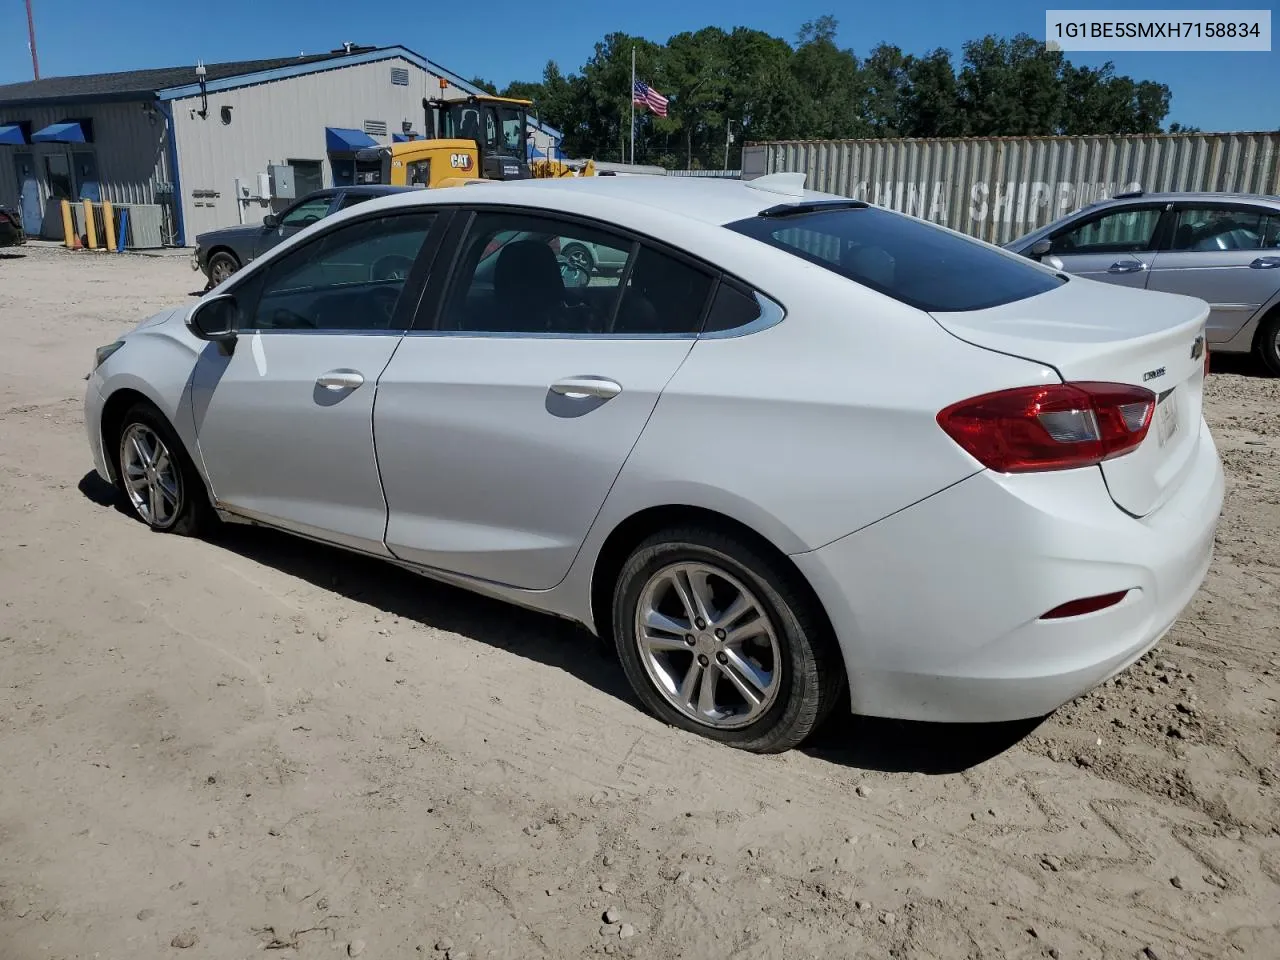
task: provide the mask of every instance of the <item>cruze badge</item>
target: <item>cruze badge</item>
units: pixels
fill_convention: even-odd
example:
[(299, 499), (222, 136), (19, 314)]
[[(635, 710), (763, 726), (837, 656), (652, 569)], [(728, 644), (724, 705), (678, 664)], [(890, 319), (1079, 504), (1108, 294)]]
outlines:
[(1143, 383), (1163, 376), (1167, 370), (1164, 366), (1150, 371), (1145, 372), (1143, 375)]
[(1196, 337), (1191, 348), (1191, 352), (1190, 355), (1193, 360), (1202, 357), (1204, 350), (1204, 343), (1205, 337), (1202, 335)]

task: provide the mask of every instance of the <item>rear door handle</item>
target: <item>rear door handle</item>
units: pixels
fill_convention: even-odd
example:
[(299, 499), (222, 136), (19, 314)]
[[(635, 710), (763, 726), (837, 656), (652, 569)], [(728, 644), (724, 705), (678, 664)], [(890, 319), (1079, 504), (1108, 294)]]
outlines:
[(1135, 260), (1123, 260), (1114, 262), (1108, 269), (1109, 273), (1128, 273), (1139, 272), (1148, 268), (1144, 262)]
[(608, 399), (616, 396), (621, 393), (623, 387), (615, 381), (606, 378), (591, 376), (563, 378), (550, 386), (552, 392), (574, 399), (581, 399), (589, 397)]
[(1250, 267), (1256, 269), (1280, 268), (1280, 257), (1274, 256), (1258, 257), (1250, 263)]
[(317, 385), (332, 391), (337, 391), (356, 388), (364, 383), (364, 378), (359, 372), (348, 370), (334, 370), (321, 375), (316, 381)]

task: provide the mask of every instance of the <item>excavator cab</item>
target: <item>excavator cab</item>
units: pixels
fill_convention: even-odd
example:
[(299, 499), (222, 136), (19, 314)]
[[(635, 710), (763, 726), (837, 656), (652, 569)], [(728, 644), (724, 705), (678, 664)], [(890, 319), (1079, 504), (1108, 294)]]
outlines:
[(480, 177), (492, 180), (511, 180), (531, 178), (528, 156), (528, 112), (532, 101), (484, 95), (474, 95), (463, 99), (453, 100), (423, 100), (429, 127), (437, 138), (448, 140), (467, 140), (476, 144), (480, 159)]

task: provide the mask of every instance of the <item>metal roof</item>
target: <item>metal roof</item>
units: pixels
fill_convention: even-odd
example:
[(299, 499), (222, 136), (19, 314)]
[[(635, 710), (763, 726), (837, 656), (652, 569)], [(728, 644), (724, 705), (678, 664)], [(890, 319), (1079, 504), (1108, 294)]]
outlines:
[[(7, 107), (159, 99), (169, 100), (201, 94), (194, 65), (119, 72), (48, 78), (0, 86), (0, 107)], [(486, 94), (483, 90), (451, 71), (402, 45), (384, 47), (360, 46), (318, 54), (290, 57), (205, 64), (204, 90), (210, 93), (228, 89), (362, 63), (395, 58), (402, 58), (433, 74), (444, 78), (457, 88), (471, 94)], [(558, 140), (562, 132), (531, 116), (531, 123)]]

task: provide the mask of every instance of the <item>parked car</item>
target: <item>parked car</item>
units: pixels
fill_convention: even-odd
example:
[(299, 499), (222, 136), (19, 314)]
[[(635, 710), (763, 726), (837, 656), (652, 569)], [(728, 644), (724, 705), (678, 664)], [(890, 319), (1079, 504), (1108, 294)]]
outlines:
[(582, 242), (568, 241), (559, 252), (574, 265), (586, 271), (589, 275), (598, 274), (620, 274), (627, 261), (626, 251), (607, 246)]
[[(195, 535), (222, 521), (264, 524), (372, 556), (493, 596), (581, 622), (614, 645), (639, 700), (661, 720), (745, 750), (778, 751), (801, 743), (847, 691), (854, 712), (918, 720), (991, 721), (1041, 716), (1126, 668), (1163, 637), (1206, 576), (1223, 496), (1222, 463), (1202, 413), (1206, 303), (1190, 297), (1140, 292), (1069, 276), (972, 238), (877, 207), (809, 191), (787, 173), (747, 182), (644, 177), (525, 180), (482, 191), (424, 191), (373, 200), (308, 227), (191, 305), (161, 312), (97, 354), (85, 397), (85, 420), (96, 471), (118, 485), (135, 516), (158, 531)], [(572, 240), (627, 252), (625, 282), (589, 283), (554, 251)]]
[(362, 185), (331, 188), (313, 192), (301, 198), (280, 213), (266, 215), (261, 223), (231, 226), (197, 235), (191, 269), (202, 271), (208, 280), (208, 288), (218, 285), (245, 265), (308, 226), (334, 213), (373, 198), (403, 191), (409, 188), (378, 185)]
[(25, 243), (26, 239), (20, 214), (15, 208), (0, 204), (0, 247), (20, 245)]
[(1097, 202), (1007, 244), (1007, 248), (1077, 275), (1120, 285), (1195, 296), (1211, 304), (1206, 336), (1211, 350), (1224, 353), (1255, 353), (1272, 374), (1280, 375), (1280, 197), (1215, 193), (1133, 193)]

